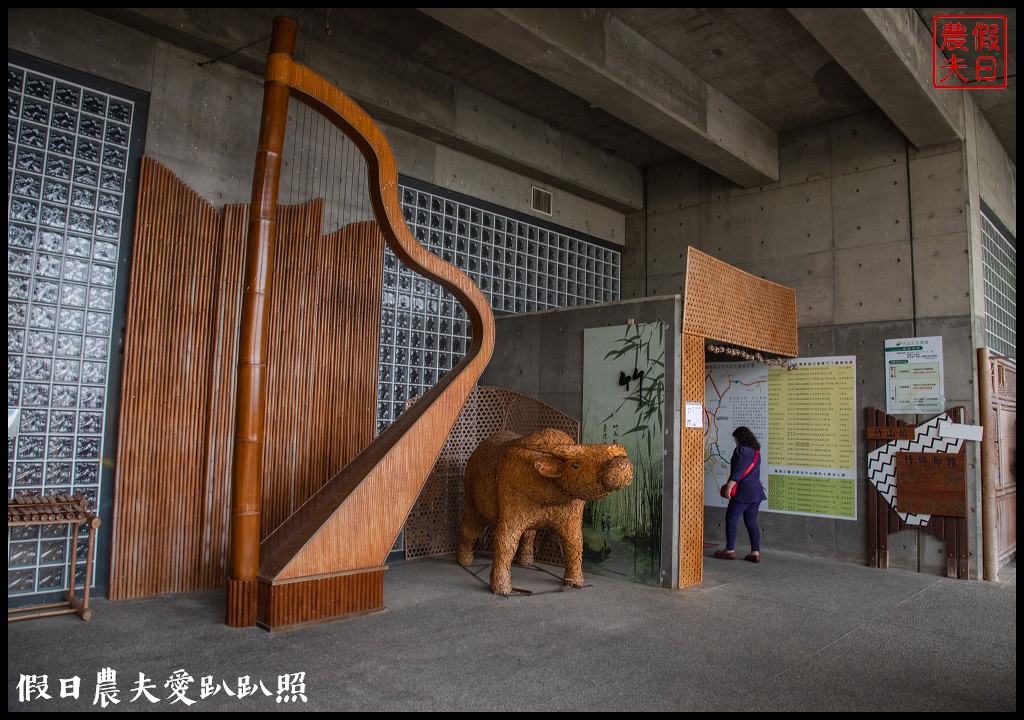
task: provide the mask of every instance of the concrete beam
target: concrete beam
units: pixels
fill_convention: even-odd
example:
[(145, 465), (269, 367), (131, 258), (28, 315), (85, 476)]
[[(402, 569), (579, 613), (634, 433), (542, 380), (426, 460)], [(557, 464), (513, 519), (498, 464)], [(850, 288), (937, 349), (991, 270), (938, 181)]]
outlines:
[(778, 141), (776, 133), (625, 24), (601, 8), (422, 8), (418, 10), (610, 113), (745, 188), (776, 182), (779, 176)]
[[(322, 19), (310, 12), (300, 19), (300, 41), (296, 58), (328, 78), (345, 78), (338, 85), (376, 120), (464, 153), (620, 212), (633, 212), (643, 207), (643, 181), (639, 168), (577, 138), (557, 130), (535, 118), (499, 102), (436, 71), (410, 61), (340, 27), (326, 37), (322, 31)], [(266, 61), (267, 41), (275, 9), (247, 8), (138, 8), (134, 9), (95, 9), (93, 13), (159, 40), (262, 77)], [(224, 37), (227, 28), (232, 37)]]
[(930, 31), (911, 8), (788, 8), (791, 13), (835, 59), (901, 131), (913, 145), (920, 149), (963, 140), (965, 136), (964, 95), (962, 91), (940, 90), (933, 87), (932, 66), (932, 39)]

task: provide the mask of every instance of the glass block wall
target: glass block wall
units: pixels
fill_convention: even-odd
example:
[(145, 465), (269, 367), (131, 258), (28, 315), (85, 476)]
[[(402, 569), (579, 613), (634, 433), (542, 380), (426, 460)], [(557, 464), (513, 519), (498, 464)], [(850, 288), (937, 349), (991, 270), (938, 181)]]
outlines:
[(1016, 357), (1016, 244), (994, 224), (986, 215), (982, 213), (982, 236), (984, 291), (986, 322), (986, 345), (990, 350), (1007, 357)]
[[(99, 506), (103, 458), (109, 454), (104, 446), (119, 260), (135, 102), (8, 62), (8, 494), (85, 495), (94, 509)], [(9, 597), (66, 589), (70, 538), (68, 525), (36, 525), (9, 528)], [(79, 549), (76, 585), (84, 583), (85, 538)]]
[[(400, 187), (404, 218), (415, 237), (432, 252), (467, 273), (483, 291), (496, 315), (614, 301), (620, 298), (620, 251), (593, 238), (585, 238), (437, 188), (403, 182)], [(379, 375), (378, 432), (389, 425), (403, 410), (408, 399), (422, 394), (463, 358), (471, 339), (471, 328), (463, 308), (446, 289), (406, 269), (388, 249), (385, 256)]]

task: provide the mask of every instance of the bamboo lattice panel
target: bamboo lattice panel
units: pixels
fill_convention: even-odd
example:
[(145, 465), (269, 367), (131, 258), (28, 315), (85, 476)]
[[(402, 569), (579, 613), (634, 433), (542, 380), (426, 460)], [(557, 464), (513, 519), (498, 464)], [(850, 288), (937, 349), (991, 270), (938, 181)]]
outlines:
[[(679, 588), (701, 583), (702, 578), (704, 523), (704, 447), (703, 428), (682, 427), (680, 445), (679, 539)], [(682, 337), (681, 404), (684, 409), (687, 402), (697, 402), (703, 404), (705, 391), (704, 337), (684, 333)]]
[[(554, 428), (562, 430), (574, 438), (579, 439), (579, 423), (574, 419), (534, 399), (502, 388), (478, 386), (471, 392), (405, 525), (405, 556), (411, 558), (447, 554), (456, 551), (457, 530), (464, 508), (463, 482), (465, 467), (469, 457), (483, 439), (504, 429), (524, 435), (537, 429)], [(563, 563), (558, 543), (546, 533), (537, 533), (536, 560), (558, 565)], [(492, 527), (488, 528), (475, 545), (476, 550), (489, 551)]]
[(798, 354), (796, 301), (795, 290), (759, 278), (690, 247), (688, 251), (684, 300), (683, 332), (759, 351), (794, 357)]

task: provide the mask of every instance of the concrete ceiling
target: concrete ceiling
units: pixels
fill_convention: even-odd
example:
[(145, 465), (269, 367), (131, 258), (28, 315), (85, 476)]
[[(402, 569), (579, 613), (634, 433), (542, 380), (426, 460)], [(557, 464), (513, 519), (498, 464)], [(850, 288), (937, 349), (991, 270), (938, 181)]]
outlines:
[[(964, 119), (964, 92), (970, 92), (1014, 163), (1016, 159), (1015, 9), (995, 8), (309, 8), (286, 11), (303, 18), (322, 43), (335, 43), (342, 54), (355, 42), (370, 59), (384, 47), (405, 66), (382, 65), (380, 71), (404, 74), (405, 87), (380, 83), (355, 98), (385, 121), (460, 148), (475, 141), (437, 123), (416, 108), (432, 104), (431, 86), (417, 83), (434, 72), (493, 99), (557, 131), (581, 139), (615, 159), (641, 169), (687, 156), (743, 187), (754, 187), (778, 180), (778, 135), (878, 107), (918, 149), (964, 140), (971, 124)], [(250, 40), (241, 43), (274, 9), (100, 9), (91, 12), (200, 53), (262, 75), (266, 50)], [(938, 14), (1006, 14), (1009, 88), (1002, 90), (938, 90), (933, 87), (932, 18)], [(480, 150), (514, 168), (519, 160), (512, 150), (489, 146)]]
[(329, 22), (384, 45), (411, 61), (429, 67), (641, 168), (688, 156), (746, 187), (766, 183), (777, 177), (777, 134), (831, 120), (879, 106), (916, 147), (927, 147), (963, 138), (964, 126), (956, 91), (932, 89), (930, 58), (931, 18), (936, 14), (997, 12), (1008, 16), (1009, 89), (971, 91), (1014, 163), (1016, 156), (1015, 10), (1011, 9), (711, 8), (460, 8), (330, 9)]

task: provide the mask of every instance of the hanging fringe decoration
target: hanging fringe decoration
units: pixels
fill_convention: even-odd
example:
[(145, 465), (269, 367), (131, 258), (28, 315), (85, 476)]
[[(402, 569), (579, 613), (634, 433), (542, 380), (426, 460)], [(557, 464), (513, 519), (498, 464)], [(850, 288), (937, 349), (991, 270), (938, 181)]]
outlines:
[(777, 367), (782, 367), (788, 370), (792, 370), (796, 366), (790, 365), (790, 359), (785, 357), (773, 358), (766, 358), (759, 352), (751, 353), (747, 351), (737, 348), (718, 345), (707, 345), (706, 350), (711, 353), (728, 355), (741, 358), (747, 360), (755, 361), (768, 366)]

